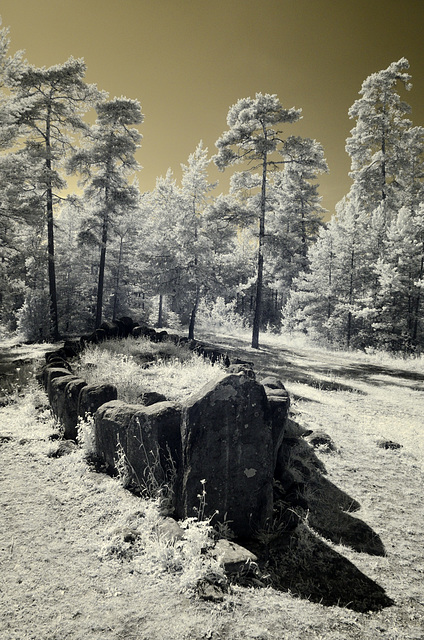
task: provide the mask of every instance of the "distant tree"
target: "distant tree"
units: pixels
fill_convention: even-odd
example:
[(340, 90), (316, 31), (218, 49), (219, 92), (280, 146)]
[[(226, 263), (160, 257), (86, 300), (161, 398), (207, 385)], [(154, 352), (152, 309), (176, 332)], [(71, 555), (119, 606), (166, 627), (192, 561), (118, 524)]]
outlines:
[(178, 222), (178, 236), (182, 254), (186, 256), (185, 281), (185, 290), (192, 297), (189, 324), (188, 337), (194, 340), (194, 331), (197, 311), (201, 296), (211, 277), (210, 268), (215, 260), (210, 248), (212, 239), (207, 231), (211, 232), (204, 214), (208, 203), (207, 196), (217, 185), (208, 182), (207, 173), (209, 163), (208, 150), (204, 148), (201, 140), (194, 153), (190, 154), (187, 165), (182, 164), (182, 179), (181, 184), (182, 206), (182, 214)]
[(379, 285), (376, 301), (377, 314), (374, 327), (378, 338), (378, 346), (393, 351), (402, 351), (407, 352), (415, 349), (422, 341), (422, 298), (424, 263), (424, 203), (415, 212), (403, 206), (392, 221), (387, 231), (386, 249), (384, 257), (378, 260), (375, 267)]
[(346, 150), (351, 158), (351, 169), (350, 176), (353, 181), (353, 187), (362, 209), (370, 213), (382, 204), (386, 222), (390, 222), (391, 211), (400, 205), (395, 195), (399, 186), (398, 178), (405, 163), (405, 135), (412, 125), (408, 115), (412, 108), (402, 100), (397, 90), (400, 84), (407, 90), (411, 90), (410, 77), (406, 70), (410, 68), (407, 59), (402, 57), (399, 61), (391, 63), (388, 68), (370, 75), (363, 83), (360, 92), (361, 96), (349, 110), (349, 117), (356, 120), (356, 124), (346, 142)]
[(268, 229), (266, 236), (266, 245), (268, 256), (268, 271), (274, 287), (280, 292), (283, 302), (285, 302), (293, 280), (301, 272), (308, 268), (307, 252), (315, 240), (322, 225), (322, 217), (325, 211), (321, 205), (321, 198), (318, 193), (318, 185), (314, 182), (320, 174), (328, 171), (322, 146), (316, 141), (309, 138), (289, 136), (284, 145), (284, 157), (287, 162), (284, 170), (274, 173), (269, 187), (270, 199), (270, 207)]
[(337, 217), (333, 216), (327, 227), (321, 231), (317, 241), (309, 251), (309, 270), (299, 275), (285, 311), (286, 324), (291, 328), (301, 327), (314, 335), (324, 337), (330, 342), (347, 347), (355, 346), (360, 347), (370, 342), (367, 333), (370, 321), (375, 315), (369, 296), (368, 284), (370, 276), (371, 262), (369, 258), (369, 244), (366, 239), (367, 217), (352, 201), (345, 199), (338, 204)]
[[(295, 109), (284, 109), (276, 95), (257, 93), (254, 99), (250, 98), (243, 98), (230, 108), (227, 118), (228, 129), (216, 142), (218, 152), (214, 158), (217, 167), (222, 170), (231, 165), (241, 163), (249, 163), (249, 175), (259, 172), (254, 183), (245, 173), (240, 175), (239, 186), (243, 186), (243, 181), (250, 186), (259, 186), (260, 190), (258, 213), (259, 230), (258, 239), (255, 313), (253, 321), (252, 338), (252, 348), (259, 348), (259, 335), (262, 312), (262, 305), (264, 258), (265, 227), (267, 204), (268, 173), (285, 162), (281, 157), (283, 142), (279, 125), (296, 122), (300, 117), (301, 110)], [(274, 154), (280, 150), (280, 161)]]
[(68, 170), (73, 171), (80, 171), (84, 178), (85, 189), (84, 196), (93, 206), (94, 215), (86, 219), (81, 235), (82, 240), (100, 246), (95, 323), (98, 328), (102, 321), (103, 301), (107, 244), (116, 222), (123, 213), (136, 208), (138, 204), (139, 192), (137, 185), (129, 182), (130, 177), (140, 169), (134, 155), (140, 145), (141, 135), (133, 125), (140, 125), (144, 118), (138, 101), (122, 97), (96, 104), (97, 120), (87, 133), (84, 143), (75, 153), (68, 163)]
[(59, 173), (60, 164), (73, 143), (68, 134), (84, 130), (85, 126), (81, 116), (90, 108), (94, 100), (99, 98), (99, 93), (94, 85), (87, 85), (83, 80), (86, 68), (84, 62), (71, 57), (66, 63), (48, 68), (39, 68), (26, 64), (18, 68), (13, 65), (6, 70), (5, 81), (13, 96), (8, 104), (9, 124), (14, 127), (18, 140), (22, 143), (28, 161), (32, 165), (37, 193), (43, 194), (47, 228), (47, 256), (52, 339), (57, 340), (59, 336), (55, 263), (54, 220), (54, 209), (58, 201), (57, 191), (63, 190), (65, 183)]

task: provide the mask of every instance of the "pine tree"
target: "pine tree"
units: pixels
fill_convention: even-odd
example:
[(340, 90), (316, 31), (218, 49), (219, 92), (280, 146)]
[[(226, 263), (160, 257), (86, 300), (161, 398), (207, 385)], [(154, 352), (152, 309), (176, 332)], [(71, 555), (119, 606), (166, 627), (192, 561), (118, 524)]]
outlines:
[(270, 209), (266, 247), (268, 255), (268, 271), (276, 289), (280, 292), (284, 304), (294, 278), (308, 268), (307, 252), (317, 238), (318, 232), (323, 223), (322, 216), (325, 211), (320, 204), (322, 199), (318, 193), (318, 185), (314, 182), (320, 173), (328, 171), (322, 146), (313, 139), (290, 136), (286, 141), (284, 147), (285, 169), (274, 174), (269, 188), (270, 196)]
[(106, 258), (107, 246), (116, 221), (124, 211), (134, 210), (138, 206), (139, 192), (137, 185), (129, 183), (129, 178), (140, 169), (134, 155), (140, 145), (141, 135), (134, 126), (143, 123), (143, 116), (139, 102), (122, 97), (96, 104), (97, 118), (96, 123), (88, 131), (84, 145), (73, 155), (68, 164), (68, 170), (73, 171), (79, 170), (84, 177), (86, 188), (83, 196), (94, 206), (94, 215), (87, 219), (81, 237), (91, 243), (95, 242), (100, 246), (95, 323), (98, 328), (102, 321)]
[(349, 110), (349, 117), (356, 120), (356, 124), (346, 142), (346, 150), (351, 158), (351, 169), (350, 176), (354, 183), (355, 197), (359, 199), (359, 204), (363, 210), (369, 213), (382, 205), (386, 223), (390, 222), (391, 214), (398, 204), (396, 194), (398, 184), (397, 180), (405, 160), (405, 135), (412, 123), (408, 117), (411, 111), (410, 106), (402, 100), (397, 90), (399, 85), (410, 91), (410, 76), (406, 71), (410, 67), (407, 59), (402, 57), (400, 60), (389, 65), (387, 69), (371, 74), (364, 82), (359, 93), (363, 96), (356, 101)]
[(95, 87), (84, 82), (84, 77), (86, 68), (83, 60), (77, 60), (71, 57), (66, 63), (48, 68), (39, 68), (26, 64), (18, 68), (13, 65), (6, 72), (6, 83), (12, 94), (12, 98), (9, 102), (9, 120), (22, 144), (29, 162), (32, 164), (32, 174), (36, 182), (37, 193), (44, 193), (44, 202), (47, 230), (47, 256), (51, 323), (52, 337), (55, 341), (59, 338), (55, 260), (54, 223), (54, 210), (58, 201), (57, 192), (64, 188), (66, 184), (59, 173), (60, 164), (72, 143), (68, 132), (79, 132), (85, 128), (81, 115), (87, 111), (100, 94)]
[[(250, 183), (249, 186), (260, 186), (260, 193), (257, 218), (259, 223), (255, 309), (252, 333), (252, 348), (259, 348), (259, 333), (261, 324), (264, 263), (265, 225), (266, 220), (267, 202), (268, 173), (285, 162), (275, 158), (275, 153), (281, 150), (282, 145), (281, 132), (277, 127), (283, 124), (296, 122), (300, 117), (301, 111), (293, 108), (287, 110), (283, 108), (276, 95), (257, 93), (254, 99), (249, 97), (240, 100), (230, 108), (227, 118), (228, 130), (215, 142), (219, 153), (213, 158), (220, 171), (231, 165), (241, 163), (250, 163), (249, 173), (259, 172), (256, 181)], [(246, 172), (242, 176), (241, 184), (246, 181)]]

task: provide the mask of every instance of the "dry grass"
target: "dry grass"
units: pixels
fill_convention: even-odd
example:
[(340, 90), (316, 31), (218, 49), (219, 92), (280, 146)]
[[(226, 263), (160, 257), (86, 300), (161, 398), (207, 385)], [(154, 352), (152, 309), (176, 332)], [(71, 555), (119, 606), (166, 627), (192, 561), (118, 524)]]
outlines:
[(185, 347), (178, 347), (168, 342), (156, 344), (146, 339), (129, 339), (107, 341), (97, 346), (92, 346), (85, 350), (81, 356), (78, 374), (90, 384), (101, 383), (112, 383), (118, 388), (118, 398), (130, 403), (143, 402), (143, 395), (154, 391), (163, 394), (168, 400), (181, 402), (197, 391), (207, 383), (213, 380), (217, 381), (225, 375), (225, 368), (219, 363), (213, 363)]

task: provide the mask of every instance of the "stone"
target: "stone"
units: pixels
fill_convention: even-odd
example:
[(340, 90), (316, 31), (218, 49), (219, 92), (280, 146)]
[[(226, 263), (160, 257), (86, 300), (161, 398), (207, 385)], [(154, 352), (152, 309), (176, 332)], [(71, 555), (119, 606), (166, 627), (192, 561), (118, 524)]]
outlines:
[(315, 448), (319, 448), (324, 451), (336, 451), (336, 447), (334, 442), (328, 434), (320, 430), (312, 431), (312, 432), (304, 438), (307, 442)]
[(44, 365), (40, 367), (36, 374), (36, 380), (46, 391), (47, 385), (48, 372), (53, 368), (66, 369), (68, 374), (72, 372), (72, 368), (68, 362), (58, 357), (56, 357), (48, 362), (50, 363)]
[(178, 467), (181, 459), (180, 420), (181, 413), (178, 404), (171, 402), (160, 402), (148, 407), (142, 405), (128, 404), (118, 400), (105, 403), (95, 414), (95, 440), (96, 452), (109, 468), (116, 470), (117, 453), (118, 447), (123, 451), (131, 476), (131, 481), (145, 492), (157, 488), (169, 481), (174, 467)]
[(160, 539), (164, 540), (169, 543), (173, 544), (177, 541), (184, 539), (185, 532), (173, 518), (169, 517), (164, 517), (160, 522), (155, 528), (156, 531)]
[(227, 375), (217, 383), (210, 383), (186, 401), (182, 410), (182, 421), (183, 475), (177, 503), (177, 515), (181, 518), (195, 516), (199, 503), (199, 496), (205, 490), (205, 501), (204, 516), (222, 523), (227, 522), (237, 538), (249, 538), (266, 525), (272, 514), (273, 454), (272, 430), (268, 418), (268, 409), (266, 395), (262, 385), (241, 373)]
[(402, 447), (402, 445), (393, 441), (389, 440), (379, 440), (378, 442), (377, 440), (377, 445), (379, 448), (396, 450), (395, 449), (403, 448)]
[(237, 364), (230, 364), (227, 369), (228, 373), (236, 374), (241, 373), (255, 381), (256, 375), (252, 367), (249, 363), (242, 364), (241, 362)]
[(42, 375), (42, 383), (44, 388), (49, 396), (49, 388), (51, 381), (57, 377), (67, 376), (71, 375), (69, 369), (62, 367), (48, 366), (44, 368)]
[(71, 375), (57, 377), (51, 380), (48, 389), (48, 396), (50, 407), (54, 416), (62, 423), (61, 416), (62, 418), (65, 402), (65, 391), (66, 387), (70, 381), (76, 379), (76, 376)]
[(103, 342), (107, 339), (107, 335), (105, 330), (99, 328), (94, 331), (92, 340), (95, 344), (99, 344)]
[(287, 420), (285, 432), (285, 438), (296, 438), (305, 437), (311, 434), (312, 430), (303, 427), (293, 419), (289, 417)]
[(118, 338), (120, 332), (120, 328), (116, 322), (103, 322), (100, 326), (99, 328), (105, 331), (107, 338)]
[(65, 389), (65, 393), (64, 404), (60, 419), (64, 429), (64, 439), (77, 440), (77, 426), (79, 418), (78, 411), (79, 396), (83, 387), (87, 386), (86, 381), (80, 378), (75, 378), (67, 382)]
[(56, 446), (52, 448), (48, 454), (48, 457), (58, 458), (73, 453), (77, 450), (77, 445), (71, 441), (60, 441)]
[(158, 402), (162, 402), (167, 401), (167, 398), (162, 394), (158, 392), (154, 391), (149, 391), (144, 393), (143, 393), (140, 399), (142, 400), (142, 404), (144, 404), (144, 406), (150, 406)]
[(166, 330), (162, 330), (160, 331), (156, 331), (156, 342), (163, 342), (167, 341), (168, 337), (168, 333)]
[(128, 337), (131, 333), (132, 330), (134, 326), (134, 322), (131, 317), (125, 316), (118, 319), (120, 320), (117, 321), (119, 324), (123, 329), (123, 337)]
[(63, 349), (65, 353), (67, 358), (72, 358), (78, 356), (81, 350), (81, 345), (79, 340), (66, 340), (64, 343)]
[(267, 396), (268, 404), (268, 415), (272, 430), (272, 434), (274, 458), (274, 469), (277, 461), (278, 451), (282, 443), (285, 436), (290, 404), (290, 401), (288, 397), (273, 396)]
[(211, 552), (211, 555), (221, 563), (226, 573), (235, 573), (240, 571), (244, 565), (249, 564), (258, 560), (257, 556), (247, 549), (231, 541), (225, 539), (221, 539), (216, 542), (215, 546)]
[(267, 376), (267, 377), (262, 380), (261, 379), (261, 384), (265, 387), (276, 390), (278, 389), (283, 390), (285, 389), (283, 382), (279, 379), (273, 376)]
[(200, 599), (213, 602), (222, 602), (226, 593), (228, 593), (228, 582), (225, 576), (221, 576), (212, 572), (207, 574), (199, 580), (196, 586), (196, 594)]
[(111, 384), (91, 384), (93, 385), (88, 385), (82, 388), (79, 396), (78, 405), (78, 417), (85, 417), (87, 413), (93, 415), (100, 406), (106, 403), (117, 399), (117, 390), (115, 386)]

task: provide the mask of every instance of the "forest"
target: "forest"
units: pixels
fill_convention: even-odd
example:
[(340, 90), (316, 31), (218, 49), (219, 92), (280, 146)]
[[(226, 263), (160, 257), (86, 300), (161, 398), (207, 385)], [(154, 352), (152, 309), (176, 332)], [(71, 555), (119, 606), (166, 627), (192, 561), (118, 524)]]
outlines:
[[(90, 332), (104, 321), (126, 316), (158, 326), (181, 327), (193, 338), (199, 322), (227, 320), (237, 327), (250, 327), (253, 347), (258, 349), (260, 331), (303, 332), (320, 343), (351, 349), (375, 349), (418, 354), (424, 346), (423, 307), (424, 267), (424, 127), (413, 125), (410, 107), (402, 96), (412, 88), (408, 61), (403, 58), (366, 78), (348, 113), (354, 124), (345, 146), (351, 161), (351, 187), (331, 216), (322, 208), (318, 180), (328, 169), (322, 144), (313, 139), (290, 135), (290, 125), (301, 118), (301, 109), (285, 108), (274, 93), (242, 98), (230, 107), (213, 155), (201, 141), (182, 165), (181, 181), (176, 180), (171, 169), (157, 179), (154, 190), (142, 191), (142, 171), (134, 156), (141, 145), (143, 116), (139, 100), (113, 97), (85, 82), (86, 67), (83, 59), (73, 59), (49, 68), (32, 66), (20, 52), (11, 56), (9, 30), (3, 27), (0, 33), (0, 334), (16, 332), (33, 342)], [(220, 193), (207, 174), (212, 162), (222, 171), (232, 171), (228, 193)], [(68, 181), (79, 186), (73, 194)]]

